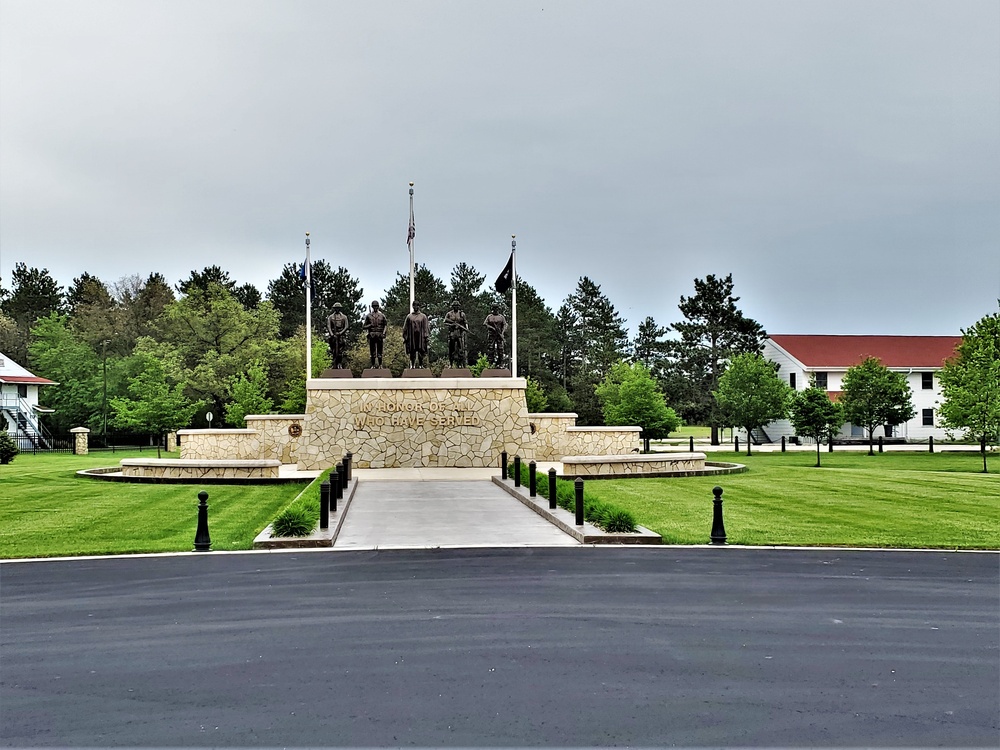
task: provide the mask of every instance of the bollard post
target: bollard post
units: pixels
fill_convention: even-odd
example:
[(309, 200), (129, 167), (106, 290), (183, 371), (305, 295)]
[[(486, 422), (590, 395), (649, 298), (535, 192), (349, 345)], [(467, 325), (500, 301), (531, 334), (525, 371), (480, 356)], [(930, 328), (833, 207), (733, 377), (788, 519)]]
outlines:
[(533, 460), (529, 462), (529, 496), (533, 498), (536, 497), (537, 491), (537, 477), (536, 473), (537, 471), (536, 462)]
[(508, 455), (506, 451), (501, 452), (501, 479), (505, 481), (508, 477), (508, 470), (507, 463)]
[(883, 453), (884, 449), (883, 444), (883, 436), (879, 436), (878, 441), (878, 451), (879, 453)]
[(548, 472), (548, 491), (549, 509), (555, 509), (557, 505), (556, 468), (551, 468)]
[(713, 488), (714, 499), (713, 502), (713, 524), (710, 538), (712, 544), (722, 545), (726, 544), (726, 534), (723, 521), (722, 499), (723, 489), (719, 485)]
[(783, 435), (781, 439), (781, 451), (782, 453), (786, 452), (786, 437)]
[(514, 487), (521, 487), (521, 460), (519, 455), (515, 455), (513, 462), (513, 471)]
[(735, 435), (734, 440), (735, 450), (738, 454), (740, 451), (740, 444), (739, 437)]
[(334, 501), (343, 497), (343, 489), (342, 476), (344, 471), (342, 463), (337, 463), (331, 472), (332, 488), (332, 493), (331, 498)]
[(341, 491), (339, 497), (343, 497), (348, 485), (348, 468), (347, 459), (345, 456), (338, 465), (340, 466), (340, 477), (339, 475)]
[(208, 525), (208, 507), (207, 505), (208, 493), (204, 490), (198, 493), (199, 502), (198, 509), (198, 517), (196, 533), (194, 544), (194, 551), (210, 551), (211, 547), (211, 542)]
[(930, 436), (929, 437), (929, 451), (930, 453), (934, 453), (934, 436), (932, 435)]
[(584, 523), (584, 503), (583, 499), (584, 489), (584, 482), (583, 478), (578, 476), (574, 481), (575, 499), (575, 524), (581, 527)]
[(320, 484), (320, 529), (325, 530), (329, 528), (329, 523), (331, 504), (331, 484), (328, 479)]
[(344, 463), (346, 471), (346, 476), (345, 489), (349, 484), (352, 478), (353, 458), (353, 454), (350, 452), (346, 452), (344, 459)]
[(689, 452), (694, 452), (694, 442), (693, 435), (689, 437)]

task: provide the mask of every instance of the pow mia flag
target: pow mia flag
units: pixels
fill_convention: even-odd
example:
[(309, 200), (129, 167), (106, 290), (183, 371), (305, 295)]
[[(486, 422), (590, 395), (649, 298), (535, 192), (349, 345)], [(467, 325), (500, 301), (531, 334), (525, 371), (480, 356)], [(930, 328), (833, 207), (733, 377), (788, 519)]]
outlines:
[(494, 286), (497, 292), (504, 294), (511, 289), (513, 281), (514, 264), (514, 256), (512, 252), (508, 261), (503, 270), (497, 278)]

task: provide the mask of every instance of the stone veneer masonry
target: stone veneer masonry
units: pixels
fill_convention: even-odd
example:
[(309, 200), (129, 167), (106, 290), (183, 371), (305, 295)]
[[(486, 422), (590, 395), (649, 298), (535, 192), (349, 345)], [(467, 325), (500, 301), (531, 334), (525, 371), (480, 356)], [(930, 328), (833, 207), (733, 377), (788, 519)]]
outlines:
[(588, 477), (601, 476), (619, 476), (697, 472), (704, 472), (706, 457), (704, 453), (674, 453), (676, 454), (618, 456), (612, 455), (599, 456), (591, 455), (567, 456), (563, 458), (563, 475)]
[(376, 378), (368, 379), (311, 379), (307, 381), (307, 414), (298, 450), (299, 470), (324, 469), (338, 462), (348, 450), (353, 454), (353, 465), (359, 468), (420, 467), (497, 467), (501, 451), (529, 460), (535, 457), (525, 398), (526, 381), (522, 378)]
[(181, 441), (180, 459), (189, 460), (256, 459), (279, 459), (278, 446), (262, 439), (262, 435), (258, 430), (246, 429), (187, 429), (178, 431)]
[(278, 478), (280, 462), (276, 460), (202, 460), (193, 465), (190, 461), (174, 459), (123, 459), (120, 463), (123, 475), (129, 477), (180, 479), (255, 479)]
[(529, 415), (530, 425), (534, 426), (535, 452), (537, 461), (559, 461), (565, 456), (595, 455), (599, 456), (627, 454), (641, 449), (641, 428), (632, 426), (616, 426), (576, 427), (577, 413), (534, 413)]
[(297, 415), (249, 415), (245, 417), (246, 428), (258, 431), (265, 444), (273, 445), (276, 452), (276, 457), (284, 464), (292, 464), (297, 463), (299, 446), (302, 439), (306, 416), (302, 413)]

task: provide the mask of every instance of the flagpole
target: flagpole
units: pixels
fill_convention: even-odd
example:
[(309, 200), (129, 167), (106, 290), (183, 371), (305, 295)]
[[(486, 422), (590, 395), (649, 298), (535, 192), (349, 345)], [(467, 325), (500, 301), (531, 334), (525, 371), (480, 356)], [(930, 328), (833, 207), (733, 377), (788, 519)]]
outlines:
[(512, 377), (517, 377), (517, 333), (516, 292), (517, 282), (516, 259), (516, 246), (515, 235), (512, 235), (512, 305), (512, 355), (511, 359), (512, 369)]
[(305, 274), (305, 290), (306, 308), (305, 312), (306, 328), (306, 381), (312, 377), (312, 363), (311, 340), (312, 336), (311, 319), (311, 269), (310, 246), (310, 232), (306, 232), (306, 237), (305, 241), (306, 249)]
[(409, 311), (412, 312), (415, 295), (414, 288), (414, 279), (415, 275), (414, 260), (414, 251), (415, 231), (413, 202), (414, 190), (413, 191), (414, 181), (409, 182), (409, 205), (410, 215), (408, 233), (409, 259)]

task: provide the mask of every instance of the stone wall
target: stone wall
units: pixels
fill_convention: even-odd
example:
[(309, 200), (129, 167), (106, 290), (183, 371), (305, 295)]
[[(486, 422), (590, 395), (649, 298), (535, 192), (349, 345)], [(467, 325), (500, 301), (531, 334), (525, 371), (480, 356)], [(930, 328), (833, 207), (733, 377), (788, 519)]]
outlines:
[(614, 455), (596, 456), (592, 455), (566, 456), (563, 460), (563, 477), (596, 477), (648, 475), (682, 474), (692, 472), (705, 472), (705, 453), (673, 453), (653, 455)]
[(604, 426), (590, 427), (576, 427), (576, 413), (535, 413), (529, 415), (530, 424), (534, 426), (534, 431), (536, 460), (559, 461), (565, 456), (592, 455), (602, 456), (607, 455), (627, 454), (641, 449), (641, 428), (632, 426), (608, 427)]
[(168, 479), (255, 479), (278, 478), (280, 462), (276, 460), (216, 460), (188, 461), (181, 459), (122, 459), (120, 463), (123, 475), (129, 477)]
[(256, 430), (246, 429), (187, 429), (178, 431), (181, 441), (180, 458), (186, 460), (259, 459), (279, 459), (277, 446), (262, 439), (261, 433)]
[(535, 458), (525, 399), (524, 378), (374, 378), (370, 379), (312, 379), (307, 382), (307, 414), (298, 450), (299, 470), (325, 469), (339, 461), (348, 450), (353, 454), (353, 465), (359, 468), (422, 467), (497, 467), (501, 451), (529, 460)]
[(259, 433), (263, 442), (273, 447), (277, 457), (283, 464), (292, 464), (297, 463), (299, 446), (305, 423), (306, 415), (246, 415), (245, 420), (246, 427)]

